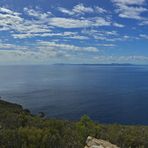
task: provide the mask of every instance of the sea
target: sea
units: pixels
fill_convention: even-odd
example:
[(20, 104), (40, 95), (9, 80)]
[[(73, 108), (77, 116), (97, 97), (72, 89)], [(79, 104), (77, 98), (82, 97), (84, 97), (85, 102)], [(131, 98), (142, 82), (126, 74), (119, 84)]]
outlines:
[(29, 109), (33, 114), (37, 114), (40, 112), (45, 112), (46, 117), (59, 119), (74, 120), (74, 121), (78, 120), (85, 114), (89, 116), (93, 120), (96, 122), (110, 124), (110, 123), (125, 124), (131, 124), (148, 125), (148, 65), (79, 65), (56, 65), (30, 65), (4, 66), (0, 66), (0, 95), (4, 100), (22, 105), (24, 109)]

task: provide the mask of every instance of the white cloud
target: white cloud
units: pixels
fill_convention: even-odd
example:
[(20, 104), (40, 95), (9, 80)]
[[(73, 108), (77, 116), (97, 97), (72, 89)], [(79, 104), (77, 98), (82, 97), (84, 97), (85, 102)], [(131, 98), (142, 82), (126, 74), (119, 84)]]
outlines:
[(21, 46), (13, 44), (0, 42), (0, 51), (3, 50), (27, 50), (29, 49), (25, 46)]
[(70, 10), (71, 9), (67, 9), (63, 7), (58, 7), (58, 10), (63, 13), (65, 14), (72, 15), (84, 15), (88, 13), (93, 14), (93, 13), (96, 14), (100, 14), (107, 13), (107, 9), (106, 11), (105, 9), (98, 6), (92, 7), (87, 7), (82, 3), (79, 4), (75, 6)]
[(21, 33), (16, 34), (12, 34), (13, 37), (15, 38), (22, 39), (26, 38), (39, 37), (60, 37), (68, 39), (84, 40), (89, 39), (87, 36), (81, 35), (77, 32), (68, 32), (64, 31), (66, 32), (61, 32), (51, 33), (53, 32), (49, 33), (45, 33), (47, 32), (43, 33), (41, 31), (41, 33), (39, 32), (31, 34), (33, 33), (23, 33), (19, 34)]
[[(42, 12), (38, 9), (36, 10), (25, 7), (24, 10), (25, 14), (29, 16), (29, 18), (27, 17), (28, 18), (23, 17), (23, 14), (19, 13), (3, 7), (0, 7), (0, 31), (9, 31), (13, 38), (23, 39), (26, 38), (39, 37), (43, 37), (62, 36), (72, 38), (70, 39), (84, 40), (88, 39), (88, 37), (83, 35), (78, 34), (78, 33), (74, 35), (65, 35), (61, 32), (54, 32), (53, 29), (56, 28), (56, 29), (61, 28), (67, 29), (72, 28), (84, 28), (93, 27), (108, 26), (113, 25), (119, 27), (123, 27), (123, 25), (121, 24), (112, 24), (112, 21), (103, 17), (97, 17), (83, 18), (85, 17), (79, 18), (70, 18), (58, 17), (54, 17), (51, 12)], [(89, 7), (85, 7), (83, 4), (79, 4), (74, 7), (72, 12), (75, 13), (90, 13), (94, 11), (100, 11), (100, 13), (106, 13), (105, 9), (101, 8), (97, 6), (93, 8)], [(66, 9), (59, 8), (62, 10), (60, 11), (65, 11), (65, 13), (69, 13), (71, 11), (66, 11)]]
[(24, 21), (24, 19), (20, 17), (20, 14), (16, 12), (14, 12), (8, 9), (4, 8), (0, 8), (0, 24), (1, 28), (5, 28), (5, 30), (14, 30), (18, 29), (16, 28), (18, 24), (19, 24)]
[(125, 27), (125, 25), (117, 23), (113, 23), (113, 26), (121, 28)]
[(59, 52), (53, 51), (47, 52), (43, 52), (37, 51), (39, 52), (29, 50), (29, 51), (13, 50), (0, 50), (0, 63), (19, 64), (23, 64), (28, 63), (26, 64), (37, 63), (42, 63), (42, 62), (46, 63), (47, 61), (49, 62), (50, 60), (57, 59), (60, 55), (60, 58), (65, 58), (66, 56), (67, 55), (61, 52), (61, 54), (59, 50)]
[(145, 12), (146, 10), (147, 12), (147, 9), (142, 7), (130, 7), (124, 6), (126, 7), (120, 8), (122, 9), (120, 14), (119, 15), (120, 17), (125, 18), (130, 18), (139, 20), (143, 20), (144, 19), (141, 15), (141, 13)]
[(42, 42), (38, 42), (39, 48), (51, 50), (63, 50), (77, 52), (98, 52), (98, 49), (95, 47), (82, 47), (69, 44), (61, 44), (53, 42), (41, 41)]
[[(47, 63), (50, 61), (54, 61), (56, 62), (60, 60), (64, 60), (70, 63), (73, 59), (73, 62), (82, 62), (87, 61), (87, 63), (147, 63), (148, 61), (148, 57), (146, 56), (139, 55), (119, 56), (99, 55), (99, 50), (95, 47), (82, 47), (69, 44), (64, 44), (53, 42), (42, 41), (38, 41), (33, 47), (25, 46), (20, 46), (13, 44), (4, 43), (0, 42), (0, 62), (3, 63), (10, 63), (10, 62), (15, 64), (19, 63)], [(117, 45), (113, 44), (98, 44), (98, 46), (103, 47), (101, 46), (108, 47), (113, 47)], [(85, 55), (87, 52), (92, 53), (87, 56)], [(143, 35), (141, 35), (141, 37), (146, 37)], [(34, 50), (31, 49), (34, 48)]]
[(107, 10), (104, 9), (98, 6), (96, 6), (95, 9), (96, 13), (107, 13)]
[(53, 42), (41, 41), (39, 41), (29, 46), (27, 43), (26, 46), (20, 46), (20, 45), (4, 43), (0, 42), (0, 62), (3, 63), (10, 63), (11, 61), (12, 65), (14, 63), (29, 63), (33, 62), (38, 63), (46, 63), (50, 61), (50, 59), (53, 63), (54, 59), (56, 63), (58, 60), (67, 59), (80, 58), (82, 54), (83, 55), (88, 54), (86, 53), (94, 54), (99, 51), (96, 47), (86, 47), (82, 46), (82, 47), (70, 44), (59, 43)]
[(17, 16), (21, 14), (17, 12), (15, 12), (13, 11), (4, 7), (0, 7), (0, 13), (4, 13), (9, 14), (15, 16)]
[(145, 1), (146, 0), (111, 0), (114, 2), (118, 4), (131, 5), (143, 5)]
[(141, 64), (143, 63), (147, 63), (148, 61), (148, 56), (136, 55), (121, 56), (105, 56), (99, 55), (101, 56), (96, 56), (94, 57), (94, 61), (97, 63), (135, 63), (133, 64), (137, 63)]
[(43, 32), (38, 32), (36, 33), (23, 33), (19, 34), (21, 33), (17, 34), (13, 34), (11, 35), (15, 38), (23, 39), (26, 38), (39, 37), (49, 37), (58, 36), (62, 36), (62, 33), (47, 33), (49, 32), (45, 33), (47, 32), (41, 33)]
[(141, 26), (148, 25), (148, 20), (145, 20), (141, 22), (140, 23), (139, 25)]
[(144, 34), (140, 34), (139, 37), (143, 39), (148, 39), (148, 35)]
[(93, 13), (94, 12), (93, 8), (89, 7), (85, 7), (82, 3), (80, 4), (79, 4), (75, 6), (74, 7), (72, 11), (77, 14), (82, 14), (89, 13)]
[(98, 46), (109, 47), (115, 47), (117, 45), (113, 44), (98, 44)]
[[(53, 15), (52, 12), (48, 11), (46, 12), (38, 8), (32, 9), (25, 7), (21, 13), (12, 10), (4, 7), (0, 7), (0, 31), (6, 32), (9, 37), (9, 33), (13, 37), (15, 41), (20, 41), (17, 39), (26, 39), (36, 37), (41, 37), (39, 38), (35, 38), (32, 40), (22, 40), (22, 45), (26, 41), (30, 41), (22, 47), (18, 42), (18, 45), (9, 43), (9, 39), (3, 43), (0, 40), (0, 61), (15, 60), (24, 60), (31, 59), (39, 61), (39, 60), (46, 61), (44, 60), (54, 59), (71, 58), (75, 59), (78, 58), (81, 60), (82, 56), (87, 62), (87, 57), (92, 58), (95, 54), (100, 54), (100, 49), (97, 47), (101, 47), (104, 49), (113, 49), (109, 47), (114, 47), (118, 45), (118, 41), (128, 41), (140, 39), (144, 40), (148, 40), (148, 35), (142, 33), (138, 36), (131, 36), (127, 34), (129, 32), (123, 33), (122, 28), (126, 29), (126, 22), (123, 24), (115, 21), (116, 17), (112, 17), (110, 12), (105, 9), (98, 6), (88, 6), (82, 3), (75, 6), (70, 9), (59, 7), (58, 9), (62, 14), (57, 13), (58, 16)], [(144, 17), (143, 13), (147, 11), (145, 0), (110, 0), (115, 4), (116, 8), (116, 12), (120, 17), (125, 18), (130, 18), (134, 19), (141, 20), (140, 25), (148, 25), (148, 20)], [(106, 60), (111, 62), (112, 61), (121, 61), (135, 61), (144, 61), (148, 59), (146, 56), (97, 56), (94, 58), (98, 62), (102, 62)], [(50, 37), (48, 38), (40, 38), (42, 37)], [(47, 41), (39, 41), (45, 39)], [(2, 39), (6, 36), (1, 36)], [(121, 27), (119, 29), (114, 27)], [(68, 16), (62, 15), (67, 14)], [(33, 45), (28, 45), (31, 43)], [(34, 40), (38, 39), (38, 41)], [(105, 26), (107, 27), (100, 27)]]
[(51, 16), (52, 14), (52, 13), (48, 11), (49, 12), (44, 13), (39, 11), (39, 10), (30, 9), (26, 7), (25, 6), (24, 11), (30, 16), (32, 16), (38, 19), (45, 19)]
[[(30, 20), (24, 19), (21, 15), (21, 14), (11, 10), (4, 8), (0, 8), (0, 22), (1, 30), (8, 30), (12, 33), (12, 36), (16, 37), (13, 34), (18, 33), (23, 34), (19, 36), (33, 36), (34, 33), (47, 33), (51, 32), (51, 30), (49, 26), (45, 24), (44, 23), (43, 21), (39, 20)], [(43, 13), (41, 16), (38, 16), (43, 19), (44, 18), (45, 18)], [(35, 14), (35, 11), (34, 12)]]
[(124, 18), (135, 19), (139, 20), (143, 20), (145, 18), (142, 15), (142, 13), (146, 12), (147, 10), (148, 12), (148, 9), (144, 7), (143, 6), (145, 2), (145, 0), (111, 0), (116, 6), (117, 7), (116, 11), (119, 15), (119, 17)]
[[(53, 16), (51, 12), (48, 12), (44, 13), (38, 10), (31, 9), (27, 8), (24, 8), (24, 12), (31, 18), (24, 18), (22, 14), (3, 7), (0, 7), (0, 31), (10, 31), (12, 37), (22, 39), (26, 38), (39, 37), (46, 37), (57, 36), (61, 36), (64, 34), (60, 33), (55, 33), (52, 31), (54, 27), (65, 28), (65, 29), (72, 28), (81, 28), (92, 27), (107, 26), (111, 25), (111, 21), (106, 19), (102, 17), (83, 18), (79, 18), (75, 19), (73, 18), (53, 17)], [(88, 39), (88, 37), (77, 34), (74, 36), (75, 35), (69, 36), (69, 37), (73, 39), (80, 39), (78, 40)], [(75, 7), (75, 14), (77, 9), (77, 11), (83, 10), (83, 12), (89, 11), (89, 9), (87, 8), (80, 9), (80, 5), (82, 7), (81, 3), (79, 6)]]
[(112, 23), (110, 21), (106, 20), (105, 19), (101, 17), (97, 17), (84, 19), (80, 19), (66, 18), (56, 17), (52, 17), (54, 18), (50, 18), (48, 23), (50, 23), (48, 24), (56, 27), (67, 28), (82, 28), (96, 26), (94, 27), (103, 26), (108, 26)]
[(137, 36), (123, 35), (122, 33), (122, 35), (118, 32), (114, 30), (111, 31), (101, 30), (89, 29), (91, 30), (87, 29), (83, 29), (82, 31), (82, 35), (83, 34), (89, 37), (90, 38), (92, 38), (96, 40), (97, 41), (103, 41), (110, 42), (125, 41), (131, 41), (135, 40), (135, 41), (139, 39), (139, 37)]
[(65, 8), (61, 7), (58, 7), (58, 10), (63, 13), (66, 14), (70, 15), (74, 15), (74, 12)]
[(83, 40), (87, 40), (90, 39), (86, 36), (76, 35), (72, 36), (67, 37), (71, 39)]
[(117, 31), (112, 31), (100, 30), (90, 29), (92, 30), (87, 29), (83, 29), (85, 30), (82, 30), (82, 33), (90, 37), (90, 38), (94, 38), (96, 40), (111, 41), (115, 41), (120, 40), (120, 36)]

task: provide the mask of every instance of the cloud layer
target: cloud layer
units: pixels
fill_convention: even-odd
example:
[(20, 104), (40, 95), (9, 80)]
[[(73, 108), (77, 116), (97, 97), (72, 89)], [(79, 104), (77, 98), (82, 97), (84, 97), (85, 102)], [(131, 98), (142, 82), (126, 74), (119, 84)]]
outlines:
[[(148, 62), (147, 56), (142, 53), (138, 55), (139, 51), (146, 49), (146, 42), (148, 39), (148, 30), (144, 28), (148, 26), (148, 20), (147, 16), (148, 12), (147, 4), (146, 0), (109, 0), (111, 5), (110, 10), (106, 5), (102, 6), (98, 5), (91, 5), (80, 3), (70, 7), (64, 7), (64, 5), (53, 7), (49, 7), (49, 9), (44, 9), (39, 6), (32, 7), (26, 6), (21, 10), (14, 7), (12, 8), (6, 5), (0, 5), (0, 60), (1, 63), (25, 62), (26, 63), (29, 58), (28, 64), (30, 62), (37, 63), (44, 62), (42, 63), (54, 62), (61, 60), (69, 62), (79, 61), (80, 63), (86, 61), (93, 63), (114, 62), (135, 62), (139, 61), (139, 63), (144, 62)], [(132, 51), (136, 47), (131, 44), (136, 42), (140, 43), (141, 41), (144, 43), (144, 47), (141, 42), (140, 50)]]

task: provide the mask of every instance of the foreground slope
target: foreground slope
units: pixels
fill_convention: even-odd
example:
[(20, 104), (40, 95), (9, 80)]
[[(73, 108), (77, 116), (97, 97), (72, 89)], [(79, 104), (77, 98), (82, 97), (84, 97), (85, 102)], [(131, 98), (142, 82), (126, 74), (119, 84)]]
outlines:
[(109, 141), (112, 143), (117, 145), (122, 148), (129, 148), (127, 147), (136, 148), (148, 148), (148, 126), (126, 126), (114, 124), (111, 125), (97, 124), (92, 121), (85, 114), (79, 121), (75, 122), (63, 120), (50, 119), (46, 119), (40, 116), (36, 116), (31, 114), (29, 110), (25, 110), (19, 105), (10, 103), (0, 100), (0, 148), (84, 148), (87, 137), (90, 136)]

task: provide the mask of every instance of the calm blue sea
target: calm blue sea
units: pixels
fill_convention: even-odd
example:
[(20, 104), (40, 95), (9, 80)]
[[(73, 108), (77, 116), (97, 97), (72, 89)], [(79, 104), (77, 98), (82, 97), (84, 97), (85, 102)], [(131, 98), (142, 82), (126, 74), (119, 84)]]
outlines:
[(48, 66), (0, 66), (0, 96), (4, 97), (8, 101), (18, 103), (31, 110), (35, 114), (42, 111), (49, 117), (69, 119), (76, 120), (80, 118), (83, 114), (87, 114), (94, 120), (98, 122), (105, 123), (112, 123), (135, 124), (148, 124), (148, 66), (104, 66), (78, 65), (52, 65)]

